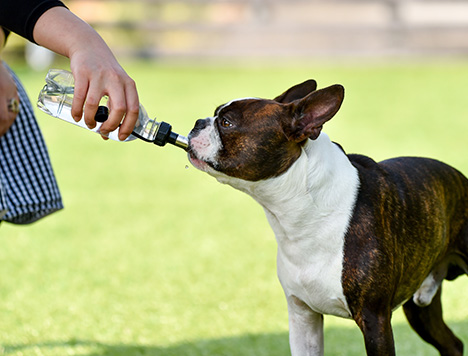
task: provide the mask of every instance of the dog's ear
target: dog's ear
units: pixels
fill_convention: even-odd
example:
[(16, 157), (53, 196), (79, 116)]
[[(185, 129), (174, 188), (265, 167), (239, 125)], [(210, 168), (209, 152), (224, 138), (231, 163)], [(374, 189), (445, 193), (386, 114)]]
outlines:
[(308, 80), (292, 87), (285, 92), (274, 99), (273, 100), (280, 103), (286, 104), (299, 99), (303, 98), (312, 92), (316, 90), (317, 84), (315, 80)]
[(284, 127), (284, 131), (289, 140), (300, 143), (308, 138), (315, 140), (320, 134), (323, 124), (332, 118), (338, 111), (344, 99), (344, 88), (340, 85), (334, 85), (311, 93), (304, 98), (289, 104), (291, 112), (291, 119)]

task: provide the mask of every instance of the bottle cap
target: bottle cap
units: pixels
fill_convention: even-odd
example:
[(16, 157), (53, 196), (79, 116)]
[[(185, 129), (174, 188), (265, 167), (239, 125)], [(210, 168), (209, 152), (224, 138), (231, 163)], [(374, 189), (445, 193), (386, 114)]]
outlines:
[(158, 129), (154, 142), (156, 145), (160, 146), (164, 146), (167, 142), (172, 130), (172, 126), (169, 124), (165, 122), (161, 122)]
[(105, 106), (99, 106), (95, 115), (95, 118), (94, 118), (96, 122), (100, 122), (102, 123), (106, 121), (108, 117), (109, 113), (109, 109)]

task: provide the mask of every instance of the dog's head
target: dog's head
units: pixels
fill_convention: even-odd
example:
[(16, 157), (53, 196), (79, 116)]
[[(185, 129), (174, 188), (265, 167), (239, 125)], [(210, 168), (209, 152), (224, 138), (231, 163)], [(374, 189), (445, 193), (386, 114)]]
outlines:
[(339, 109), (344, 97), (344, 88), (340, 85), (335, 85), (316, 91), (316, 82), (312, 79), (291, 88), (281, 95), (272, 100), (253, 98), (238, 99), (217, 107), (213, 117), (198, 120), (189, 135), (189, 159), (195, 167), (214, 176), (224, 175), (249, 181), (258, 181), (281, 175), (300, 157), (302, 145), (309, 139), (315, 140), (320, 134), (323, 124), (334, 116)]

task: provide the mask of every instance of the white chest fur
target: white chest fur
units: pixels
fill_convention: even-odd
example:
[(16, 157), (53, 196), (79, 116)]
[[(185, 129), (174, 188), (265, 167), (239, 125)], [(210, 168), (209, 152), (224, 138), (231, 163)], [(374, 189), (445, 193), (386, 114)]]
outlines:
[(344, 238), (353, 212), (359, 186), (358, 174), (344, 153), (322, 132), (317, 140), (307, 142), (299, 159), (282, 176), (258, 182), (249, 182), (222, 176), (217, 179), (249, 194), (263, 206), (270, 224), (275, 233), (278, 245), (277, 268), (280, 281), (287, 297), (294, 296), (302, 301), (316, 312), (344, 317), (351, 317), (342, 289), (341, 280), (343, 261)]

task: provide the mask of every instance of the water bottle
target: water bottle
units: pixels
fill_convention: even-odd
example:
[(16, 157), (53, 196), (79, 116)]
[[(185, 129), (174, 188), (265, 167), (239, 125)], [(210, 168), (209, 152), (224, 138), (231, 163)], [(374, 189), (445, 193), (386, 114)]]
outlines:
[[(96, 127), (90, 130), (85, 123), (83, 118), (76, 123), (71, 114), (71, 109), (74, 92), (74, 79), (72, 73), (68, 71), (59, 69), (50, 69), (46, 77), (46, 84), (39, 94), (37, 107), (47, 114), (81, 127), (89, 131), (100, 133), (100, 128), (102, 124), (108, 117), (109, 112), (107, 106), (99, 106), (95, 117)], [(126, 142), (138, 139), (153, 143), (160, 146), (170, 143), (185, 150), (188, 148), (188, 139), (172, 131), (171, 125), (165, 122), (158, 122), (154, 119), (150, 119), (144, 107), (140, 103), (138, 119), (131, 135), (124, 141), (120, 141), (118, 137), (119, 128), (109, 133), (108, 138), (120, 142)]]

